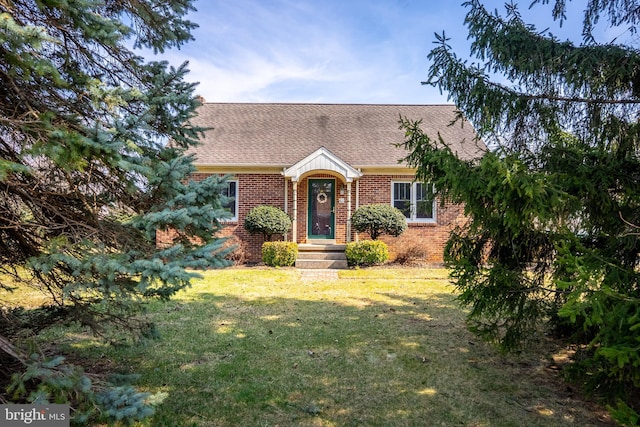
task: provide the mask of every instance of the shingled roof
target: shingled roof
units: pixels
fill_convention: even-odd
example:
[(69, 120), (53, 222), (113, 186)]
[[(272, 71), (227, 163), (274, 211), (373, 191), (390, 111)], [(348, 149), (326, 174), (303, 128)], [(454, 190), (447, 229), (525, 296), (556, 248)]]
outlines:
[(450, 125), (455, 113), (455, 105), (379, 105), (357, 104), (292, 104), (270, 103), (204, 103), (199, 109), (193, 124), (213, 129), (207, 131), (200, 145), (190, 150), (196, 157), (195, 166), (253, 166), (288, 167), (321, 147), (325, 147), (341, 159), (354, 167), (385, 167), (398, 166), (398, 161), (407, 155), (406, 151), (393, 145), (404, 141), (404, 132), (398, 128), (400, 116), (412, 119), (422, 119), (422, 127), (426, 134), (436, 137), (438, 131), (461, 158), (478, 157), (479, 149), (472, 127), (469, 123)]

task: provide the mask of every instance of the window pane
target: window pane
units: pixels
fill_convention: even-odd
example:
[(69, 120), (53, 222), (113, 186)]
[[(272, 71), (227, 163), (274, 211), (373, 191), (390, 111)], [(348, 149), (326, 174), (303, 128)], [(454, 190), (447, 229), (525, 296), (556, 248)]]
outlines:
[(230, 212), (232, 217), (235, 218), (236, 216), (236, 202), (237, 182), (233, 181), (227, 181), (225, 187), (222, 188), (221, 194), (223, 197), (222, 203), (222, 207)]
[(410, 198), (411, 188), (411, 183), (394, 183), (393, 190), (393, 206), (402, 211), (406, 218), (410, 218), (411, 212), (410, 213), (411, 202)]
[(423, 218), (421, 219), (429, 218), (429, 219), (434, 217), (434, 203), (433, 186), (430, 184), (420, 183), (416, 183), (416, 218)]

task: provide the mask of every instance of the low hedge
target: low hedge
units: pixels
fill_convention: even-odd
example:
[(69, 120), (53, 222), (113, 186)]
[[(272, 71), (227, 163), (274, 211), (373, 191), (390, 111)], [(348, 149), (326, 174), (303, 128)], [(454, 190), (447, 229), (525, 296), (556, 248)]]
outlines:
[(347, 258), (347, 261), (350, 266), (367, 266), (379, 264), (382, 264), (388, 261), (389, 257), (388, 247), (384, 242), (375, 240), (362, 240), (364, 241), (351, 242), (346, 245), (345, 254)]
[(294, 265), (298, 254), (298, 246), (296, 242), (275, 241), (273, 242), (265, 242), (262, 246), (262, 260), (267, 266), (276, 267), (285, 267)]

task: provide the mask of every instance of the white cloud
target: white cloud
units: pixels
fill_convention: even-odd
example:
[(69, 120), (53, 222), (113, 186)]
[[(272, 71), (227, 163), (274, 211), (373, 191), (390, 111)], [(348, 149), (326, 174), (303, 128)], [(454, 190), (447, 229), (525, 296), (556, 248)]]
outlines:
[[(349, 50), (350, 41), (345, 38), (344, 29), (322, 15), (322, 11), (300, 6), (291, 7), (285, 2), (278, 2), (278, 7), (266, 8), (263, 3), (247, 2), (219, 2), (207, 3), (207, 8), (193, 18), (202, 26), (195, 34), (197, 40), (182, 51), (164, 57), (174, 63), (189, 58), (191, 72), (189, 80), (201, 82), (198, 90), (207, 100), (224, 101), (266, 101), (271, 100), (286, 101), (298, 87), (302, 96), (305, 87), (323, 84), (329, 85), (356, 78), (358, 67), (357, 60)], [(278, 86), (281, 92), (289, 95), (278, 95), (273, 91)], [(283, 86), (290, 86), (295, 89), (287, 89)], [(266, 99), (275, 96), (280, 99)], [(230, 4), (240, 5), (233, 8)]]
[(313, 68), (291, 62), (275, 62), (259, 57), (249, 57), (242, 60), (242, 68), (232, 64), (224, 66), (211, 62), (203, 61), (197, 58), (191, 59), (189, 63), (190, 72), (188, 80), (200, 82), (197, 92), (203, 95), (207, 100), (223, 102), (237, 102), (258, 101), (259, 94), (271, 86), (284, 81), (299, 80), (322, 80), (323, 74), (319, 68)]
[[(200, 82), (197, 92), (209, 101), (228, 102), (443, 103), (447, 99), (435, 89), (419, 84), (426, 79), (429, 66), (427, 54), (433, 48), (434, 32), (440, 33), (445, 30), (460, 57), (469, 53), (463, 21), (466, 11), (458, 2), (427, 2), (420, 0), (322, 0), (200, 0), (195, 4), (199, 11), (190, 18), (201, 26), (194, 34), (196, 40), (184, 46), (182, 50), (169, 52), (162, 56), (176, 66), (188, 59), (191, 72), (187, 80)], [(545, 18), (541, 23), (551, 22), (549, 8), (537, 6), (534, 11), (527, 11), (529, 2), (522, 2), (527, 19), (534, 12)], [(500, 11), (504, 13), (504, 0), (485, 1)]]

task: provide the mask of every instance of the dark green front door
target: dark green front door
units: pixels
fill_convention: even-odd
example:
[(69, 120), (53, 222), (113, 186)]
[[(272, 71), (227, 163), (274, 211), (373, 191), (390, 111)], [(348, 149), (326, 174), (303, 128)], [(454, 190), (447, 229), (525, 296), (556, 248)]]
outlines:
[(308, 239), (335, 239), (335, 180), (331, 179), (309, 179), (308, 200)]

